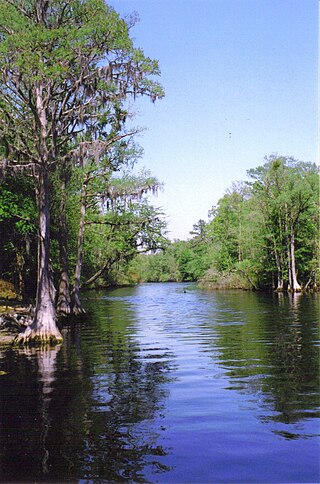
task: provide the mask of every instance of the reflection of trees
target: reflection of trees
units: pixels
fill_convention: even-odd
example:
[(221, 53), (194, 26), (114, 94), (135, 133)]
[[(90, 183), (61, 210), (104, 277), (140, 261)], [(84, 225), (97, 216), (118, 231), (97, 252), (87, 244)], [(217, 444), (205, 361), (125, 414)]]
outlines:
[[(69, 344), (69, 340), (74, 340), (80, 335), (77, 327), (67, 335), (66, 344), (70, 346), (63, 366), (68, 365), (67, 371), (71, 374), (72, 390), (67, 391), (66, 387), (60, 385), (55, 408), (56, 420), (63, 419), (63, 425), (55, 426), (54, 440), (61, 441), (60, 451), (56, 458), (64, 468), (63, 475), (70, 477), (79, 476), (95, 479), (144, 481), (144, 467), (151, 465), (160, 472), (168, 469), (161, 464), (161, 457), (167, 453), (157, 442), (159, 435), (157, 420), (161, 418), (165, 398), (167, 394), (163, 384), (169, 381), (170, 362), (167, 354), (159, 355), (156, 360), (148, 360), (134, 338), (133, 315), (123, 301), (119, 300), (102, 302), (98, 305), (88, 303), (89, 310), (93, 315), (89, 324), (95, 326), (94, 332), (84, 333), (75, 356), (76, 346)], [(78, 414), (74, 415), (74, 405)], [(63, 453), (63, 465), (60, 461)]]
[[(273, 335), (273, 344), (268, 354), (269, 360), (272, 365), (273, 371), (269, 378), (268, 386), (273, 388), (275, 410), (279, 413), (272, 419), (287, 423), (299, 421), (304, 418), (311, 418), (317, 415), (316, 410), (318, 403), (315, 395), (319, 395), (319, 380), (318, 376), (319, 366), (319, 357), (315, 343), (315, 333), (317, 329), (317, 314), (310, 311), (309, 297), (301, 294), (294, 294), (287, 297), (284, 303), (285, 313), (289, 315), (288, 319), (278, 319), (279, 330)], [(280, 315), (284, 314), (281, 310)]]
[(54, 373), (55, 373), (56, 360), (60, 347), (56, 346), (54, 348), (50, 348), (34, 350), (22, 350), (36, 355), (38, 366), (39, 377), (38, 377), (41, 387), (39, 390), (39, 412), (40, 410), (42, 429), (41, 427), (40, 443), (43, 452), (43, 456), (41, 462), (41, 473), (45, 475), (49, 473), (48, 463), (49, 459), (49, 452), (47, 444), (48, 433), (51, 423), (51, 419), (49, 410), (53, 388), (53, 383), (55, 379)]
[(46, 480), (61, 481), (83, 479), (146, 482), (145, 473), (164, 472), (169, 469), (160, 462), (167, 451), (158, 443), (164, 404), (167, 393), (165, 385), (169, 380), (172, 355), (160, 350), (154, 359), (134, 340), (133, 316), (122, 301), (106, 302), (98, 305), (93, 302), (90, 311), (94, 315), (89, 321), (83, 320), (84, 329), (77, 325), (65, 329), (63, 345), (59, 353), (16, 354), (10, 350), (6, 356), (6, 366), (0, 368), (9, 373), (0, 378), (0, 390), (3, 427), (0, 431), (0, 466), (3, 470), (0, 480)]
[(49, 474), (48, 464), (50, 457), (48, 435), (51, 423), (50, 410), (50, 403), (52, 397), (56, 359), (61, 347), (57, 346), (53, 348), (44, 348), (40, 349), (28, 348), (9, 350), (6, 360), (6, 377), (0, 381), (0, 406), (1, 410), (0, 443), (1, 447), (0, 454), (1, 463), (0, 467), (3, 473), (0, 478), (18, 480), (33, 480)]
[[(249, 293), (237, 294), (223, 294), (222, 299), (227, 302), (228, 307), (234, 310), (234, 317), (213, 327), (218, 337), (219, 359), (230, 379), (230, 388), (246, 393), (255, 394), (260, 404), (277, 413), (267, 418), (280, 422), (291, 423), (315, 416), (318, 403), (316, 396), (319, 391), (319, 356), (314, 342), (317, 329), (317, 312), (314, 304), (310, 304), (310, 296), (299, 294), (284, 296), (284, 294), (271, 296)], [(220, 294), (215, 295), (219, 303)]]

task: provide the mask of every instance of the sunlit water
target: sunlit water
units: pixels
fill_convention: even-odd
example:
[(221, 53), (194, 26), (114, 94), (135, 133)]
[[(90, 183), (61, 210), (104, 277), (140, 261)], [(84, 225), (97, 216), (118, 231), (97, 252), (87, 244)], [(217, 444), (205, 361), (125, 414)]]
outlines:
[(238, 292), (207, 292), (185, 284), (146, 284), (138, 287), (86, 293), (84, 300), (88, 316), (81, 324), (65, 327), (63, 346), (50, 351), (24, 351), (8, 348), (0, 350), (0, 481), (36, 481), (93, 483), (120, 481), (136, 482), (201, 483), (221, 482), (256, 483), (279, 482), (319, 482), (319, 329), (319, 296), (305, 295), (288, 296)]

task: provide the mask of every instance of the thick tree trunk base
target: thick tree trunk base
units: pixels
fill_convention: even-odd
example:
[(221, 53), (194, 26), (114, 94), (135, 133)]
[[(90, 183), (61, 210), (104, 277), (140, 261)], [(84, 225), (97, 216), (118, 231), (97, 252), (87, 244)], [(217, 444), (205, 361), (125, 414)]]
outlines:
[(13, 345), (22, 346), (35, 346), (39, 347), (50, 346), (54, 346), (62, 342), (63, 338), (58, 328), (50, 333), (44, 331), (40, 329), (32, 329), (32, 326), (28, 326), (24, 332), (17, 335), (13, 342)]
[(61, 271), (59, 287), (57, 304), (56, 308), (58, 316), (67, 317), (72, 313), (71, 306), (71, 298), (69, 288), (69, 280), (67, 270)]
[(277, 293), (281, 293), (285, 292), (283, 287), (278, 287), (273, 291)]
[(284, 282), (282, 278), (278, 276), (278, 280), (276, 289), (274, 291), (277, 293), (281, 293), (285, 292)]
[(298, 287), (288, 289), (288, 292), (293, 293), (298, 293), (303, 292), (302, 288), (300, 286)]
[(71, 315), (72, 313), (71, 308), (69, 303), (63, 302), (59, 303), (58, 301), (57, 308), (57, 315), (60, 317), (67, 317)]

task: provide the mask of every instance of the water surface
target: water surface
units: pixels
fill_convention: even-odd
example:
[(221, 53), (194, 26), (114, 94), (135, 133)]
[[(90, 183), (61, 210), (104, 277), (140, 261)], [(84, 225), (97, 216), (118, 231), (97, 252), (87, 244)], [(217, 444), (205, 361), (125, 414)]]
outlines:
[(147, 284), (136, 287), (85, 293), (85, 304), (88, 316), (80, 323), (65, 327), (63, 346), (47, 351), (3, 349), (0, 354), (0, 481), (119, 482), (183, 483), (226, 482), (320, 482), (319, 459), (319, 295), (267, 295), (245, 292), (207, 292), (185, 284)]

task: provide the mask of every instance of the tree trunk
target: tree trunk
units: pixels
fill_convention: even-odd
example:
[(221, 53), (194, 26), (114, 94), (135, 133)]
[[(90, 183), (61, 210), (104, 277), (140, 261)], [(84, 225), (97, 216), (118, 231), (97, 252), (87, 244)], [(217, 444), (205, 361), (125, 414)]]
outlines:
[(105, 272), (110, 269), (112, 265), (116, 262), (117, 259), (112, 259), (114, 260), (109, 260), (105, 262), (105, 263), (100, 270), (99, 270), (92, 276), (83, 284), (82, 283), (82, 287), (86, 287), (93, 283), (94, 282)]
[(85, 313), (85, 311), (82, 306), (80, 296), (80, 283), (82, 266), (83, 254), (84, 230), (85, 226), (86, 204), (87, 187), (88, 179), (87, 175), (85, 174), (82, 188), (81, 197), (81, 201), (80, 218), (78, 238), (77, 253), (77, 257), (74, 278), (74, 283), (71, 298), (72, 311), (75, 316), (78, 316)]
[(279, 257), (278, 253), (277, 246), (275, 238), (273, 238), (273, 242), (274, 246), (273, 250), (276, 264), (277, 270), (277, 288), (274, 290), (277, 292), (283, 292), (284, 288), (283, 274), (280, 257)]
[(287, 263), (288, 283), (287, 291), (290, 292), (292, 291), (292, 273), (291, 260), (290, 239), (289, 227), (288, 218), (288, 210), (287, 203), (285, 203), (285, 228), (284, 226), (285, 232), (285, 236), (286, 252), (287, 260), (286, 258)]
[(257, 287), (256, 286), (247, 272), (243, 270), (238, 270), (237, 272), (241, 273), (248, 281), (252, 287), (252, 289), (253, 291), (257, 291)]
[(241, 214), (240, 207), (238, 207), (238, 262), (241, 262), (243, 258), (241, 242), (242, 242), (242, 233)]
[(24, 280), (23, 276), (25, 263), (25, 260), (23, 256), (22, 251), (20, 251), (18, 247), (15, 251), (16, 259), (17, 280), (17, 284), (18, 294), (19, 298), (23, 300), (25, 292), (24, 289)]
[(291, 221), (290, 230), (290, 247), (291, 267), (291, 278), (292, 284), (291, 288), (293, 292), (301, 292), (302, 289), (297, 280), (296, 266), (295, 263), (295, 246), (294, 229), (293, 224)]
[(31, 325), (26, 328), (25, 332), (18, 336), (15, 342), (18, 344), (55, 344), (62, 340), (62, 336), (56, 324), (55, 297), (55, 291), (50, 263), (49, 254), (50, 239), (49, 232), (50, 219), (49, 202), (49, 188), (48, 171), (43, 168), (39, 174), (38, 190), (37, 194), (39, 214), (38, 241), (38, 273), (36, 303), (34, 317)]
[(66, 182), (64, 178), (61, 183), (61, 196), (59, 220), (59, 248), (60, 276), (58, 292), (57, 309), (57, 313), (62, 316), (68, 316), (71, 312), (71, 300), (69, 282), (68, 262), (67, 241), (67, 233), (66, 210)]
[(62, 336), (56, 324), (55, 295), (55, 291), (49, 257), (50, 239), (50, 211), (49, 178), (49, 153), (47, 145), (48, 135), (48, 122), (46, 108), (43, 95), (44, 87), (40, 80), (35, 87), (36, 107), (36, 121), (40, 128), (40, 135), (38, 147), (40, 165), (38, 171), (38, 176), (37, 199), (39, 216), (38, 227), (38, 266), (37, 283), (36, 304), (33, 321), (26, 329), (27, 330), (16, 338), (16, 343), (21, 344), (34, 344), (38, 345), (49, 344), (55, 344), (62, 340)]
[(308, 280), (305, 286), (304, 285), (304, 290), (307, 291), (309, 287), (309, 286), (314, 278), (314, 274), (313, 271), (310, 275)]
[(281, 275), (281, 272), (278, 271), (277, 276), (277, 285), (276, 292), (283, 292), (284, 290), (284, 283), (283, 279)]

